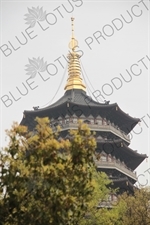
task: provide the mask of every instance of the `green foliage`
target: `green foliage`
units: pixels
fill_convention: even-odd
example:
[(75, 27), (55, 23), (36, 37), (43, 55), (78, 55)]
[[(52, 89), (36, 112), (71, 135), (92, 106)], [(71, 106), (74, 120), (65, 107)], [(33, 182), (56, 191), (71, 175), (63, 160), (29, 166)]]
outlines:
[(46, 118), (36, 118), (37, 125), (34, 134), (29, 132), (26, 127), (14, 123), (11, 130), (7, 132), (10, 141), (8, 147), (2, 150), (0, 154), (0, 225), (92, 225), (150, 225), (150, 193), (148, 189), (136, 190), (134, 196), (130, 196), (125, 193), (115, 203), (110, 202), (110, 208), (98, 208), (100, 202), (108, 201), (108, 197), (113, 191), (108, 188), (110, 181), (105, 173), (97, 172), (93, 160), (93, 156), (95, 152), (96, 143), (94, 138), (88, 127), (79, 120), (78, 129), (70, 131), (70, 139), (59, 139), (59, 126), (57, 132), (53, 132), (49, 125), (50, 121)]
[(37, 124), (35, 134), (27, 132), (27, 128), (14, 123), (11, 130), (6, 132), (10, 139), (8, 147), (3, 150), (0, 156), (2, 167), (0, 181), (0, 188), (3, 193), (0, 202), (0, 224), (5, 225), (46, 225), (50, 224), (55, 225), (64, 225), (77, 224), (80, 214), (84, 212), (87, 208), (87, 205), (93, 191), (92, 167), (94, 167), (93, 156), (96, 145), (95, 139), (86, 125), (79, 122), (78, 130), (70, 131), (70, 139), (68, 140), (58, 139), (58, 132), (54, 133), (50, 127), (48, 118), (41, 119), (37, 118)]
[[(120, 201), (121, 202), (117, 201), (113, 202), (108, 200), (109, 195), (114, 194), (115, 194), (115, 190), (108, 188), (108, 186), (111, 182), (108, 178), (106, 174), (102, 172), (97, 172), (97, 171), (93, 169), (93, 174), (94, 190), (89, 203), (88, 202), (88, 207), (84, 217), (83, 216), (79, 222), (79, 225), (92, 225), (90, 224), (97, 225), (122, 225), (121, 220), (122, 216), (125, 211), (125, 203)], [(107, 202), (107, 205), (111, 207), (109, 208), (105, 208), (107, 207), (102, 208), (98, 207), (102, 203), (103, 203)]]
[(150, 193), (148, 189), (146, 188), (141, 188), (143, 189), (135, 190), (134, 196), (129, 196), (125, 193), (120, 197), (120, 201), (123, 202), (124, 202), (125, 206), (126, 209), (122, 219), (123, 219), (123, 225), (144, 225), (150, 225)]

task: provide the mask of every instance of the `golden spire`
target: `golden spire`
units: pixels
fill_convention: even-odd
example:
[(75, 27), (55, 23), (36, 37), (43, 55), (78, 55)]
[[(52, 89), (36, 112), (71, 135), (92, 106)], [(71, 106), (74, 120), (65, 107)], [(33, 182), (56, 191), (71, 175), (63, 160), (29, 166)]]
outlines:
[(69, 61), (68, 66), (68, 74), (69, 76), (67, 80), (67, 83), (64, 89), (67, 90), (77, 89), (81, 89), (85, 91), (86, 90), (86, 86), (82, 83), (82, 79), (80, 75), (81, 75), (81, 69), (79, 59), (81, 57), (77, 52), (76, 54), (75, 49), (78, 45), (78, 41), (75, 39), (74, 34), (74, 19), (73, 17), (71, 18), (72, 24), (72, 36), (71, 40), (69, 44), (69, 48), (71, 49), (71, 52), (69, 52), (68, 57)]

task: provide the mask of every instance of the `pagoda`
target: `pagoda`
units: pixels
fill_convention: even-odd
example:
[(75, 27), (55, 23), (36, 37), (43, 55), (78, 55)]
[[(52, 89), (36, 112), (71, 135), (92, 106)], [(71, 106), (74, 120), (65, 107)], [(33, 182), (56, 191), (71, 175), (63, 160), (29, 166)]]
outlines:
[(69, 46), (71, 50), (68, 55), (68, 78), (65, 87), (65, 93), (58, 101), (44, 108), (34, 108), (34, 110), (28, 111), (24, 111), (21, 125), (27, 126), (30, 131), (34, 131), (36, 125), (35, 118), (38, 117), (42, 118), (47, 116), (50, 120), (50, 126), (55, 130), (57, 125), (61, 125), (61, 132), (60, 134), (62, 138), (67, 138), (68, 132), (71, 129), (77, 129), (78, 125), (77, 122), (79, 118), (85, 123), (87, 123), (91, 131), (95, 131), (97, 144), (96, 153), (100, 155), (99, 159), (95, 157), (95, 162), (98, 170), (105, 172), (112, 181), (114, 188), (119, 188), (119, 193), (127, 191), (133, 194), (134, 190), (134, 185), (137, 180), (135, 169), (140, 165), (147, 156), (144, 154), (139, 154), (137, 150), (133, 150), (129, 147), (130, 143), (130, 136), (129, 134), (132, 130), (140, 121), (140, 119), (131, 117), (120, 109), (117, 103), (111, 104), (108, 102), (101, 103), (94, 101), (91, 97), (86, 94), (86, 87), (81, 77), (80, 55), (75, 51), (78, 43), (74, 36), (74, 18), (71, 18), (72, 22), (72, 37)]

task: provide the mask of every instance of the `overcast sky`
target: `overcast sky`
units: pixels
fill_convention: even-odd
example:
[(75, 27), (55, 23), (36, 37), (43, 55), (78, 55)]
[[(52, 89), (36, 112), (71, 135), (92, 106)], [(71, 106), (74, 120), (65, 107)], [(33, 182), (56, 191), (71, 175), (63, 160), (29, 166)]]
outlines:
[[(78, 49), (82, 55), (81, 60), (83, 65), (84, 71), (87, 75), (93, 87), (88, 83), (95, 96), (102, 95), (96, 100), (101, 101), (105, 99), (113, 103), (117, 102), (122, 110), (132, 116), (138, 118), (142, 118), (141, 125), (137, 125), (133, 132), (130, 147), (140, 153), (150, 155), (149, 135), (150, 119), (149, 101), (150, 96), (149, 89), (150, 84), (149, 75), (150, 53), (150, 1), (128, 1), (124, 0), (112, 1), (83, 1), (79, 0), (53, 1), (1, 1), (0, 10), (1, 20), (0, 27), (0, 48), (1, 56), (0, 60), (1, 72), (0, 76), (1, 120), (0, 122), (1, 132), (0, 138), (1, 142), (0, 146), (6, 146), (5, 135), (5, 129), (10, 128), (13, 121), (21, 122), (24, 110), (32, 110), (34, 106), (43, 106), (50, 103), (55, 95), (54, 102), (64, 94), (64, 88), (67, 78), (67, 72), (65, 73), (65, 69), (67, 65), (65, 58), (69, 50), (68, 45), (70, 41), (71, 33), (71, 16), (75, 17), (75, 35), (79, 45)], [(43, 66), (46, 61), (49, 67), (44, 71), (40, 72), (41, 76), (36, 73), (34, 78), (29, 79), (31, 74), (27, 75), (26, 67), (32, 70), (30, 59), (37, 63), (38, 58), (43, 60)], [(143, 162), (137, 169), (138, 175), (142, 174), (139, 178), (139, 182), (143, 185), (147, 183), (146, 179), (150, 179), (150, 159)], [(56, 96), (59, 85), (60, 88)]]

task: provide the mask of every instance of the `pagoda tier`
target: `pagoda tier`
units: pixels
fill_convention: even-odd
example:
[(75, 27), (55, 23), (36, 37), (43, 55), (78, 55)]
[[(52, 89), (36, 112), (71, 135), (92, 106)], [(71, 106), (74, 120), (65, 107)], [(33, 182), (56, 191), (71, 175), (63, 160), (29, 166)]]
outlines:
[(133, 183), (127, 178), (129, 177), (126, 177), (122, 178), (118, 178), (112, 179), (112, 183), (111, 187), (115, 189), (119, 188), (118, 189), (118, 193), (121, 194), (125, 192), (130, 193), (134, 194), (132, 193), (134, 193), (135, 189), (137, 189), (137, 187), (133, 185)]
[(64, 118), (69, 115), (70, 116), (77, 115), (75, 116), (79, 119), (83, 117), (87, 118), (91, 115), (95, 118), (100, 117), (104, 120), (106, 120), (122, 131), (126, 134), (130, 133), (132, 129), (136, 126), (139, 121), (140, 123), (140, 119), (136, 118), (134, 118), (123, 112), (119, 107), (117, 103), (112, 104), (102, 103), (104, 104), (94, 101), (90, 96), (86, 95), (85, 91), (78, 89), (73, 89), (75, 90), (70, 90), (65, 92), (64, 96), (59, 99), (58, 101), (51, 105), (47, 107), (39, 109), (37, 109), (29, 111), (24, 111), (24, 115), (22, 120), (21, 123), (23, 125), (28, 125), (29, 129), (29, 130), (33, 130), (35, 126), (34, 118), (39, 117), (48, 117), (52, 119), (58, 120), (59, 117)]
[[(105, 172), (108, 176), (109, 178), (115, 182), (126, 177), (132, 184), (132, 185), (137, 181), (137, 177), (136, 172), (133, 171), (147, 158), (146, 154), (140, 154), (136, 151), (138, 150), (133, 150), (127, 146), (123, 140), (118, 138), (119, 139), (113, 140), (109, 140), (106, 138), (98, 138), (101, 136), (96, 134), (96, 140), (97, 142), (96, 153), (94, 157), (94, 160), (98, 170)], [(60, 137), (58, 138), (68, 139), (70, 138), (68, 130), (66, 131), (67, 130), (60, 132)]]
[(133, 150), (126, 145), (121, 139), (117, 139), (119, 140), (112, 141), (108, 140), (109, 141), (100, 142), (97, 139), (97, 152), (105, 152), (106, 155), (111, 155), (112, 159), (106, 158), (106, 162), (114, 162), (119, 165), (120, 165), (120, 168), (124, 166), (130, 170), (133, 171), (142, 163), (147, 156), (146, 154), (141, 154), (136, 151), (138, 150)]
[[(96, 154), (100, 154), (100, 159), (95, 161), (98, 167), (103, 166), (106, 164), (110, 164), (110, 166), (114, 166), (113, 162), (114, 163), (119, 167), (119, 166), (123, 168), (124, 166), (128, 171), (133, 171), (144, 161), (147, 156), (146, 154), (141, 154), (136, 151), (138, 150), (133, 150), (127, 146), (125, 142), (121, 139), (120, 138), (113, 140), (107, 139), (105, 135), (105, 138), (100, 137), (100, 135), (96, 133), (96, 142), (97, 140)], [(60, 132), (60, 137), (64, 139), (69, 139), (69, 135), (68, 130), (64, 130)], [(70, 127), (70, 129), (77, 129), (78, 125), (76, 127)]]
[(134, 186), (127, 177), (123, 177), (125, 178), (120, 178), (112, 179), (112, 183), (107, 187), (111, 187), (112, 189), (116, 189), (116, 194), (112, 193), (108, 196), (108, 198), (104, 200), (99, 203), (98, 208), (106, 208), (111, 209), (115, 207), (118, 203), (117, 198), (118, 200), (118, 195), (123, 194), (125, 192), (129, 194), (134, 194), (134, 193), (137, 188), (137, 187)]

